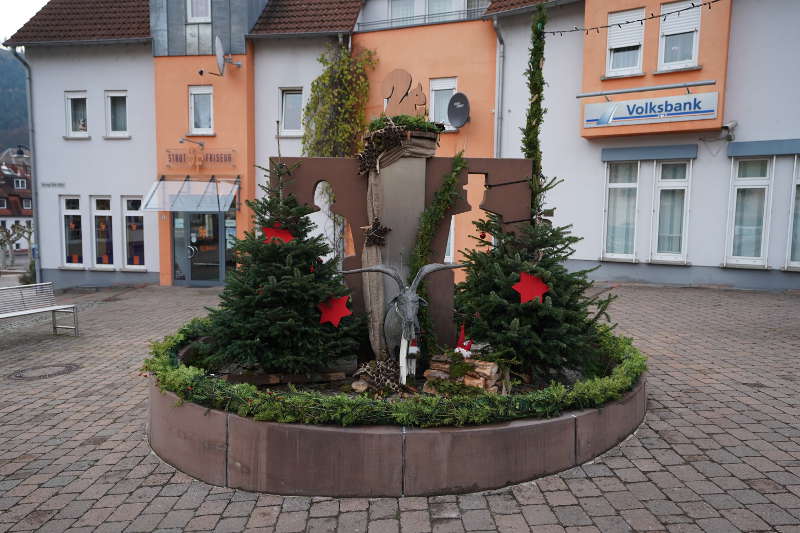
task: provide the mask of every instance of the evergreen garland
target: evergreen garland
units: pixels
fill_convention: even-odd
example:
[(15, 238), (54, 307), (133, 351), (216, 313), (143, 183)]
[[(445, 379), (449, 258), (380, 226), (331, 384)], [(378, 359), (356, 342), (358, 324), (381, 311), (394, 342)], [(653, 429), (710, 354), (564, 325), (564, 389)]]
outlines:
[(317, 59), (324, 67), (322, 74), (312, 82), (309, 100), (304, 110), (303, 120), (304, 130), (302, 141), (305, 155), (312, 157), (352, 157), (360, 151), (366, 119), (365, 110), (368, 96), (369, 86), (367, 71), (375, 66), (376, 60), (374, 51), (365, 50), (353, 55), (345, 46), (331, 46)]
[(531, 210), (534, 223), (541, 218), (545, 193), (556, 185), (554, 180), (546, 180), (543, 175), (541, 146), (539, 137), (544, 116), (546, 109), (543, 105), (545, 81), (543, 76), (545, 39), (544, 29), (547, 21), (547, 12), (541, 3), (532, 19), (528, 67), (525, 73), (530, 96), (525, 126), (522, 130), (522, 152), (525, 157), (532, 160), (531, 189)]

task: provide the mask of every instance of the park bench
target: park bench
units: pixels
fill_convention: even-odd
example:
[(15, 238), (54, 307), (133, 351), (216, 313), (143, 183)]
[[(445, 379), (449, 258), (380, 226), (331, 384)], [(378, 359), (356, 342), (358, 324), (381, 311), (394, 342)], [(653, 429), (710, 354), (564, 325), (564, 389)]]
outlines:
[[(53, 334), (57, 335), (59, 329), (68, 329), (73, 331), (75, 336), (79, 335), (77, 310), (75, 305), (56, 305), (52, 282), (0, 288), (0, 319), (5, 319), (40, 313), (51, 312), (52, 318)], [(73, 317), (73, 326), (57, 325), (57, 313), (71, 313)]]

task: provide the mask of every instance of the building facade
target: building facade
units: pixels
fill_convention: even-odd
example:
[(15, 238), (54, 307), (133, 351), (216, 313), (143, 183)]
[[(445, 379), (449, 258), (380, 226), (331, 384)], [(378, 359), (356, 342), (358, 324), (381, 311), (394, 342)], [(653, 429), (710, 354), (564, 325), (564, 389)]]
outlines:
[[(571, 262), (574, 268), (601, 267), (592, 274), (599, 279), (779, 289), (800, 288), (800, 141), (796, 132), (800, 112), (791, 100), (800, 72), (791, 67), (800, 38), (794, 28), (800, 9), (794, 1), (539, 0), (318, 0), (121, 0), (106, 12), (93, 12), (89, 0), (53, 0), (7, 43), (24, 47), (32, 67), (43, 275), (61, 285), (155, 282), (198, 285), (221, 283), (231, 265), (231, 238), (251, 228), (246, 200), (259, 196), (269, 156), (302, 156), (302, 110), (322, 66), (317, 60), (330, 44), (374, 50), (379, 63), (371, 73), (367, 118), (379, 117), (397, 88), (385, 85), (397, 69), (408, 72), (430, 118), (447, 124), (436, 155), (451, 156), (462, 150), (469, 157), (521, 157), (521, 134), (529, 99), (524, 72), (528, 65), (532, 12), (542, 3), (548, 11), (544, 72), (546, 113), (542, 133), (544, 174), (565, 179), (548, 197), (557, 224), (572, 224), (581, 241)], [(482, 213), (475, 207), (451, 220), (451, 260), (471, 242), (472, 221)], [(454, 93), (464, 93), (470, 101), (470, 120), (459, 129), (448, 124), (447, 104)], [(476, 207), (482, 198), (483, 177), (471, 174), (465, 194)]]

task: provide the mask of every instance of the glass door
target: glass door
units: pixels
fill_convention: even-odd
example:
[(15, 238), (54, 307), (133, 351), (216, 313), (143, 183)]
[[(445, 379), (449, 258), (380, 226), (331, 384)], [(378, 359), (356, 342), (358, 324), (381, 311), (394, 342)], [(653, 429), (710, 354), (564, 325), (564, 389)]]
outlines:
[(219, 218), (219, 213), (190, 213), (188, 226), (189, 234), (188, 246), (191, 280), (196, 281), (219, 281), (221, 277)]
[(173, 279), (176, 284), (193, 285), (218, 285), (224, 282), (226, 267), (226, 257), (228, 253), (226, 243), (226, 228), (224, 228), (221, 213), (203, 213), (175, 212), (173, 218), (173, 254), (174, 264)]

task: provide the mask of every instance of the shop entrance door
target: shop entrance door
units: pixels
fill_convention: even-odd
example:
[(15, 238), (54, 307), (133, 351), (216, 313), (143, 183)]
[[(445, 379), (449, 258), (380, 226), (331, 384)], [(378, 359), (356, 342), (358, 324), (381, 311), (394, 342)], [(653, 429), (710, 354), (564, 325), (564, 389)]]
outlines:
[(227, 263), (230, 263), (230, 247), (227, 242), (226, 227), (229, 217), (224, 213), (209, 213), (177, 212), (173, 214), (174, 283), (178, 285), (207, 286), (224, 284)]

